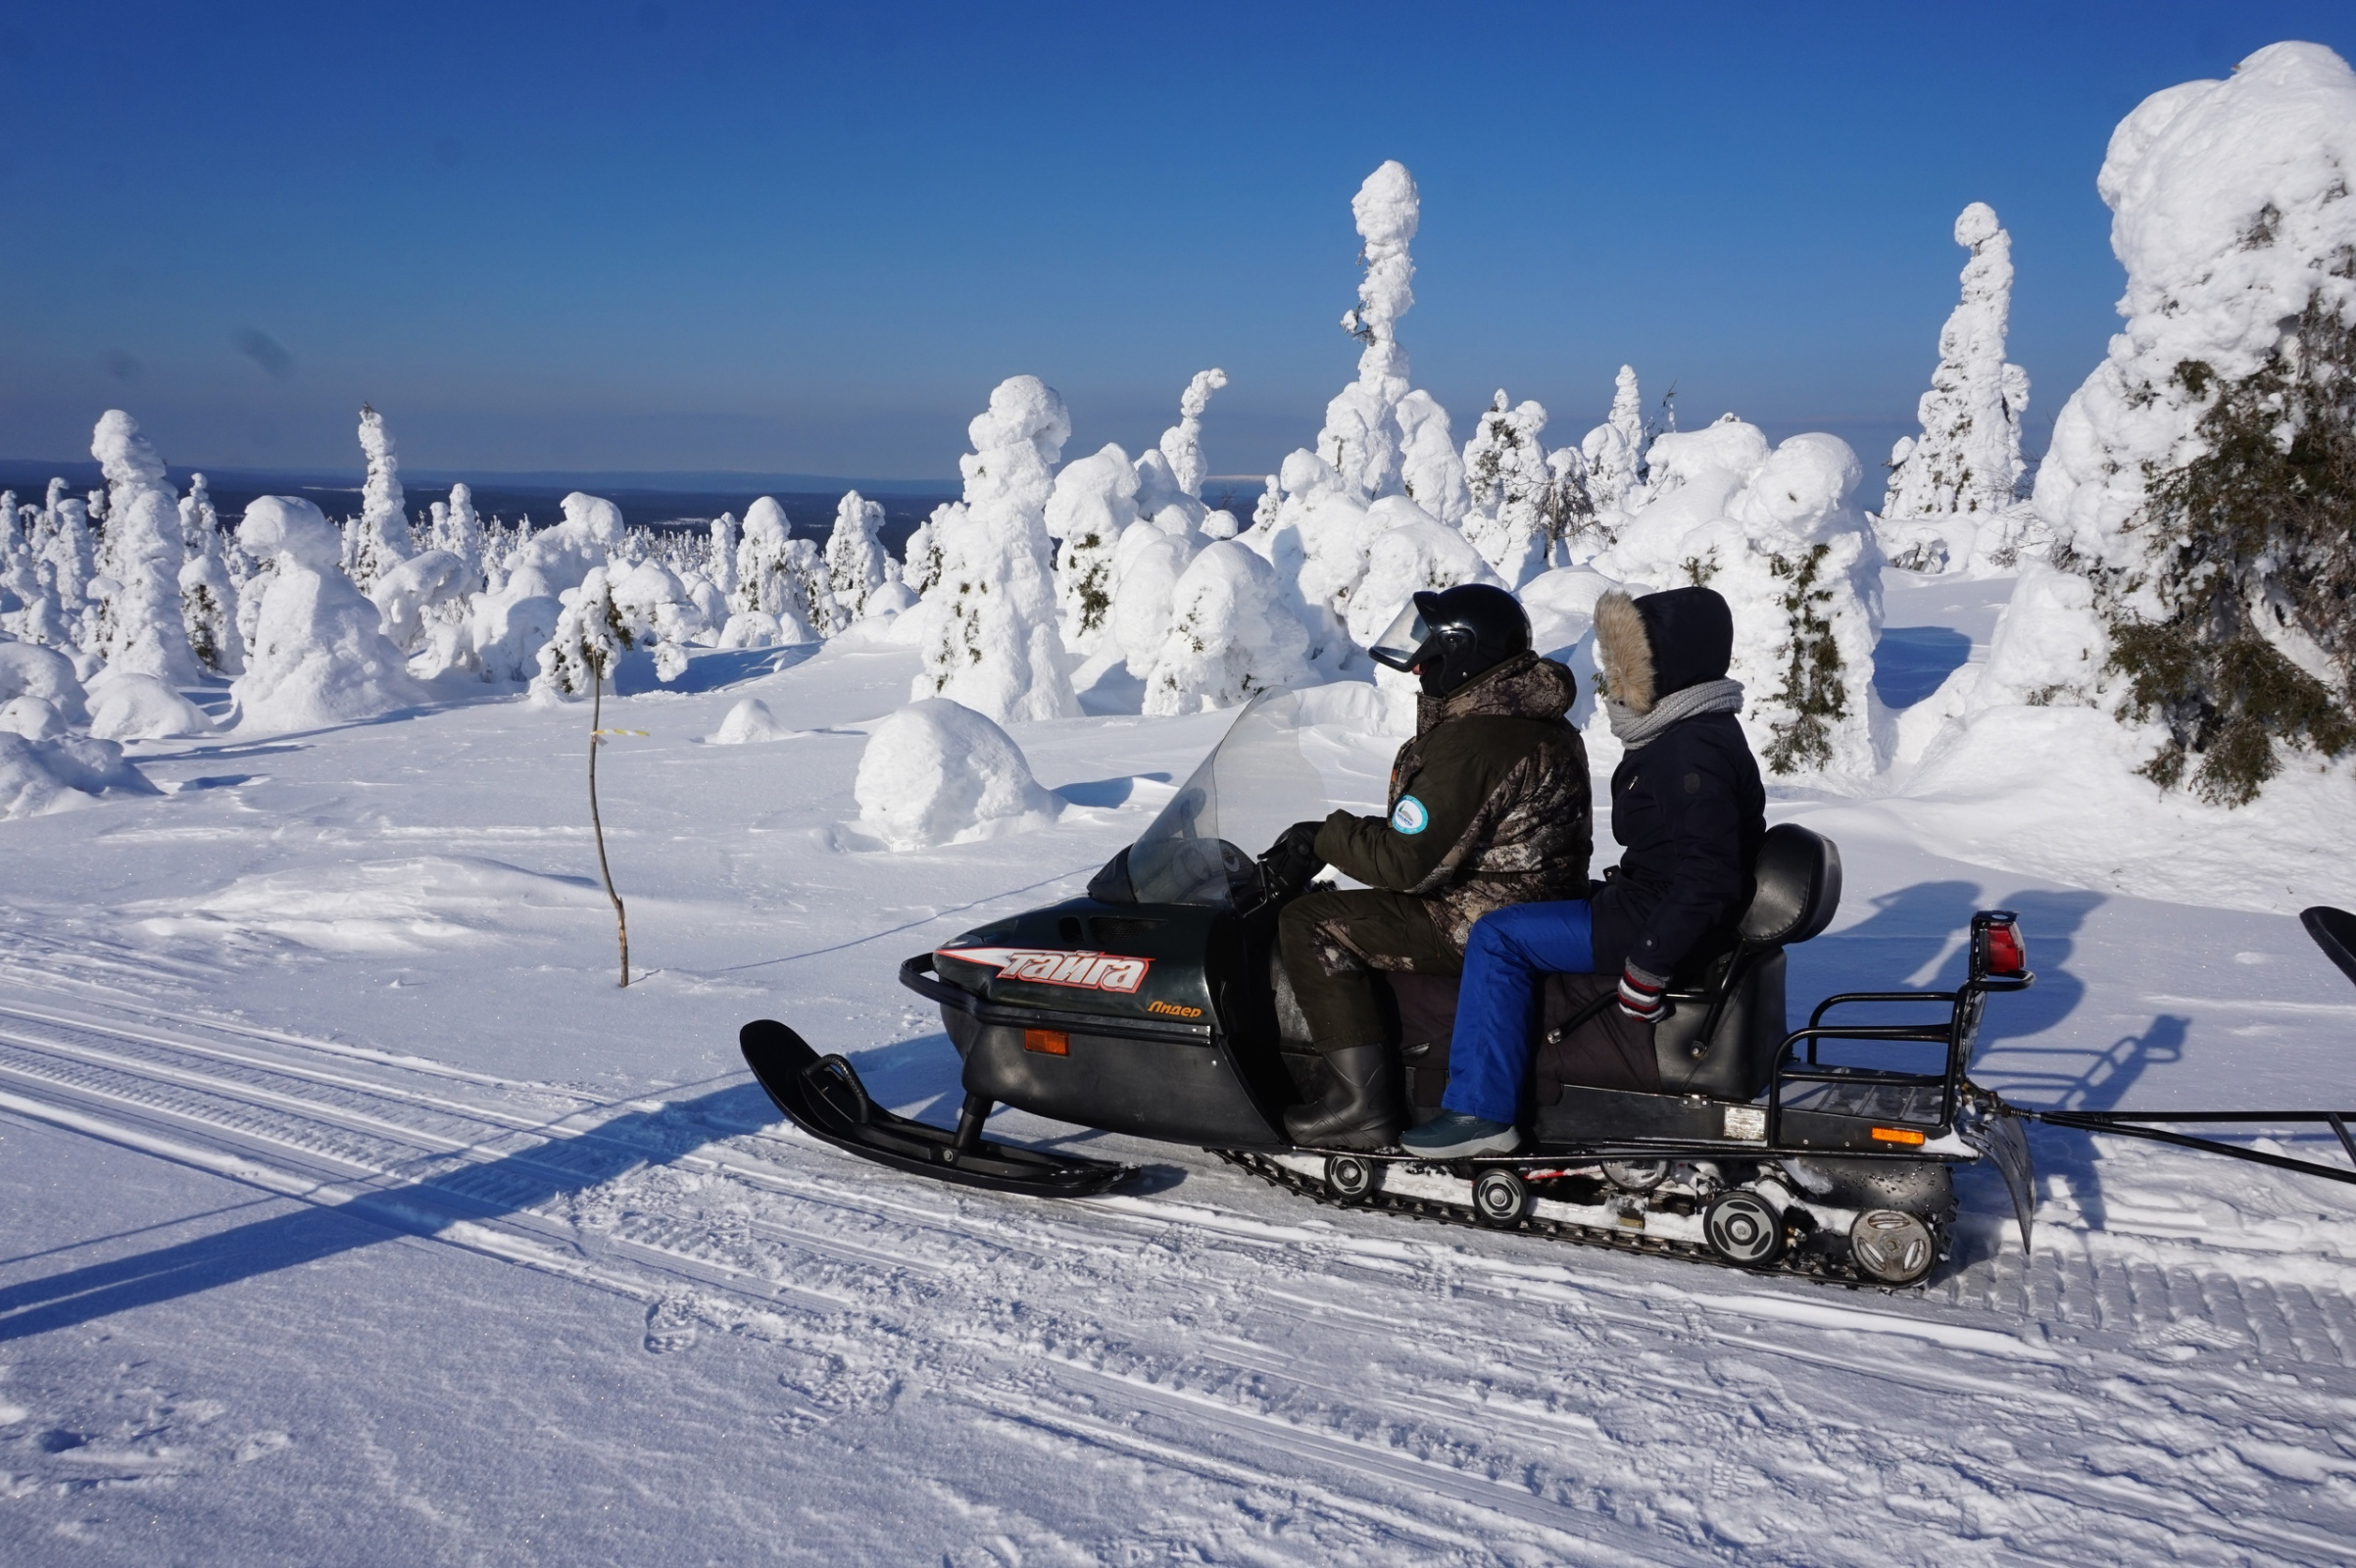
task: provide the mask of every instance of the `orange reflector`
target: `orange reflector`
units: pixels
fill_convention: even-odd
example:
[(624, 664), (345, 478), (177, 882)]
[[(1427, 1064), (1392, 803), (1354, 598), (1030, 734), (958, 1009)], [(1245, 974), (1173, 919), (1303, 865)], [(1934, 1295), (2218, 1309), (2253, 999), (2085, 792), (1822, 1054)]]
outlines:
[(1911, 1146), (1922, 1146), (1926, 1141), (1926, 1134), (1916, 1130), (1876, 1126), (1871, 1129), (1871, 1137), (1877, 1141)]
[[(1068, 1035), (1061, 1031), (1026, 1029), (1023, 1035), (1023, 1046), (1027, 1052), (1063, 1056), (1069, 1053)], [(1920, 1135), (1915, 1135), (1914, 1142), (1921, 1142)]]

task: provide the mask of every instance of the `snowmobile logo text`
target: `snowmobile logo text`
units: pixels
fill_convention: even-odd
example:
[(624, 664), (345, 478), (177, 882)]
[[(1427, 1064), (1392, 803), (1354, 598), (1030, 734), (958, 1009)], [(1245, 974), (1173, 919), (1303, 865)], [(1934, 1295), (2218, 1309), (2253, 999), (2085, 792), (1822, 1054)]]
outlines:
[(1137, 992), (1150, 967), (1152, 959), (1109, 956), (1101, 953), (1001, 948), (943, 950), (938, 956), (973, 963), (998, 965), (1000, 978), (1125, 994)]

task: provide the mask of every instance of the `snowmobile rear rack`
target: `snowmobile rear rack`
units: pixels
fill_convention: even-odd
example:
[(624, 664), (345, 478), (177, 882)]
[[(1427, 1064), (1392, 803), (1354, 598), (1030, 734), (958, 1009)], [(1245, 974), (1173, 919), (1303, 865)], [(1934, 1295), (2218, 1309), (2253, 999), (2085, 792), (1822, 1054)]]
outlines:
[(992, 1103), (982, 1097), (968, 1096), (955, 1131), (902, 1117), (874, 1104), (850, 1062), (840, 1055), (820, 1056), (788, 1025), (766, 1019), (747, 1023), (740, 1032), (740, 1047), (751, 1070), (779, 1110), (805, 1131), (823, 1142), (881, 1164), (965, 1186), (1044, 1198), (1092, 1196), (1133, 1175), (1136, 1167), (992, 1142), (979, 1136)]

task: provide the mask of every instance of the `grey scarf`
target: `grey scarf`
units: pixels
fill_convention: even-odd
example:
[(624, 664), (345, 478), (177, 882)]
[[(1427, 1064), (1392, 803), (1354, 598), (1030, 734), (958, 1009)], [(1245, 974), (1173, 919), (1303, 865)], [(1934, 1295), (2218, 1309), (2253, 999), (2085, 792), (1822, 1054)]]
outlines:
[(1640, 715), (1615, 699), (1605, 701), (1610, 730), (1631, 752), (1645, 746), (1672, 725), (1684, 719), (1704, 714), (1741, 711), (1744, 687), (1737, 680), (1724, 678), (1695, 684), (1663, 697), (1646, 712)]

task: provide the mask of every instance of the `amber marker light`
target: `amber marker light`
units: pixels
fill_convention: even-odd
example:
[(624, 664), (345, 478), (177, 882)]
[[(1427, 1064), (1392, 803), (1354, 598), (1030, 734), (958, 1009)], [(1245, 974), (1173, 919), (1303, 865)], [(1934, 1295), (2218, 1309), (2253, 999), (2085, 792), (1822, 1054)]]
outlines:
[[(1026, 1052), (1062, 1056), (1068, 1055), (1069, 1049), (1067, 1032), (1027, 1028), (1023, 1034), (1023, 1045)], [(1914, 1141), (1922, 1142), (1918, 1134)]]
[(1883, 1142), (1910, 1146), (1920, 1146), (1926, 1143), (1926, 1136), (1923, 1132), (1911, 1129), (1893, 1128), (1877, 1126), (1870, 1129), (1872, 1139)]

